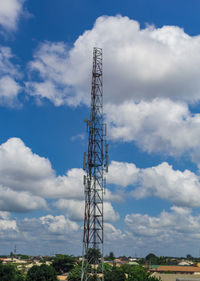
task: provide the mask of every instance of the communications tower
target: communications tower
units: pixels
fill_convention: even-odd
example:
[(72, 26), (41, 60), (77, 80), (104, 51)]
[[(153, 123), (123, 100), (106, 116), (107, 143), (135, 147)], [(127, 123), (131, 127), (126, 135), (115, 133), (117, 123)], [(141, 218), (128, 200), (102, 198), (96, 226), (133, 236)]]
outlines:
[(94, 280), (103, 280), (103, 253), (104, 231), (103, 199), (105, 186), (105, 173), (108, 172), (108, 146), (106, 143), (106, 127), (103, 116), (103, 87), (102, 48), (93, 48), (93, 55), (92, 83), (91, 96), (90, 119), (83, 120), (87, 123), (88, 135), (88, 152), (84, 154), (84, 162), (83, 167), (85, 171), (84, 179), (85, 201), (84, 226), (83, 237), (82, 275), (81, 277), (81, 281)]

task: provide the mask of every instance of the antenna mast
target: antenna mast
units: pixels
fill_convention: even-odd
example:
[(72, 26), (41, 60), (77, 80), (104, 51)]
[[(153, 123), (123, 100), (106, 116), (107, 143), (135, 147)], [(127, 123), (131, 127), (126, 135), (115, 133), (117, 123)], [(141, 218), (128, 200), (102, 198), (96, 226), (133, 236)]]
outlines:
[(84, 226), (83, 239), (82, 273), (81, 281), (94, 280), (103, 280), (103, 262), (104, 264), (103, 255), (104, 229), (103, 222), (103, 198), (105, 186), (105, 172), (108, 172), (108, 146), (105, 139), (106, 135), (106, 126), (103, 119), (103, 87), (102, 48), (93, 48), (93, 59), (92, 82), (91, 97), (90, 120), (85, 119), (88, 130), (88, 154), (84, 153), (84, 169), (86, 173), (84, 176), (85, 202)]

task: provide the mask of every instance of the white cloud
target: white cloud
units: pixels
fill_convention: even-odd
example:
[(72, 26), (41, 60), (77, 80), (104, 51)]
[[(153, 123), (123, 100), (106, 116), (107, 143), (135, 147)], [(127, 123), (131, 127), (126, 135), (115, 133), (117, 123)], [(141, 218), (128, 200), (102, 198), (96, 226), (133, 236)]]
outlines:
[(5, 219), (9, 218), (10, 214), (9, 212), (5, 211), (0, 211), (0, 218)]
[(126, 236), (121, 230), (116, 228), (116, 227), (109, 223), (105, 223), (104, 226), (106, 240), (111, 241), (122, 240), (126, 238)]
[[(49, 160), (34, 153), (25, 145), (21, 139), (17, 138), (12, 138), (0, 145), (0, 190), (1, 194), (0, 203), (0, 210), (5, 211), (25, 212), (38, 209), (46, 209), (47, 205), (44, 198), (63, 198), (68, 199), (67, 203), (69, 214), (74, 218), (79, 218), (81, 213), (77, 205), (77, 209), (73, 210), (73, 204), (79, 204), (84, 199), (83, 176), (84, 173), (82, 169), (76, 169), (76, 168), (69, 170), (64, 176), (57, 176), (51, 165)], [(105, 204), (108, 208), (109, 215), (107, 216), (109, 220), (113, 220), (117, 219), (118, 214), (115, 213), (110, 204), (106, 202)], [(110, 200), (119, 201), (120, 197), (107, 190), (105, 200)], [(78, 214), (74, 214), (76, 210)], [(72, 200), (69, 199), (76, 199), (76, 201)]]
[[(20, 219), (17, 220), (18, 233), (14, 238), (14, 242), (19, 250), (34, 255), (38, 255), (38, 253), (48, 254), (65, 253), (74, 253), (74, 249), (77, 254), (80, 254), (81, 250), (79, 244), (81, 240), (81, 235), (82, 233), (78, 224), (72, 221), (68, 218), (62, 215), (56, 215), (48, 214), (44, 216)], [(3, 242), (6, 239), (2, 237)], [(8, 247), (10, 244), (6, 246)], [(6, 247), (5, 250), (6, 253)]]
[[(59, 106), (65, 103), (69, 104), (69, 105), (73, 104), (75, 99), (73, 95), (75, 92), (71, 93), (71, 82), (68, 86), (68, 78), (67, 72), (70, 71), (66, 68), (68, 67), (67, 62), (68, 52), (64, 43), (61, 42), (57, 43), (46, 42), (41, 44), (34, 56), (34, 61), (29, 63), (29, 69), (34, 72), (38, 72), (41, 77), (42, 82), (27, 82), (26, 84), (27, 90), (29, 94), (43, 98), (47, 98), (53, 102), (55, 106)], [(79, 104), (80, 100), (74, 103), (76, 104)]]
[(0, 220), (0, 232), (7, 230), (17, 231), (17, 227), (16, 222), (15, 220), (7, 220), (3, 219), (5, 220)]
[(124, 187), (125, 187), (136, 182), (138, 178), (139, 169), (132, 163), (122, 162), (112, 161), (110, 165), (109, 166), (109, 172), (107, 178), (107, 182), (110, 183)]
[(81, 140), (83, 141), (85, 138), (85, 134), (81, 133), (82, 134), (78, 134), (71, 137), (71, 139), (72, 141)]
[(28, 92), (32, 95), (49, 98), (56, 106), (63, 104), (76, 105), (83, 103), (88, 104), (90, 96), (90, 83), (92, 60), (92, 50), (94, 46), (102, 47), (104, 59), (104, 85), (105, 93), (104, 98), (105, 102), (118, 103), (128, 100), (140, 101), (144, 99), (151, 100), (157, 97), (166, 97), (171, 99), (192, 102), (199, 100), (200, 82), (199, 83), (200, 69), (200, 36), (190, 36), (177, 26), (165, 26), (158, 28), (151, 26), (141, 29), (138, 22), (125, 17), (119, 16), (112, 17), (102, 16), (97, 19), (92, 29), (84, 32), (75, 42), (72, 48), (62, 42), (53, 43), (49, 42), (45, 42), (40, 45), (34, 56), (34, 60), (29, 65), (31, 71), (36, 71), (42, 82), (34, 81), (27, 83)]
[(42, 198), (38, 196), (34, 196), (34, 195), (28, 192), (18, 192), (14, 191), (9, 188), (7, 188), (0, 186), (0, 191), (1, 195), (0, 200), (0, 210), (14, 212), (26, 212), (34, 210), (43, 209), (47, 209), (47, 205), (45, 200)]
[(10, 213), (6, 212), (0, 212), (0, 237), (1, 241), (6, 241), (3, 239), (10, 239), (17, 236), (16, 235), (20, 232), (19, 231), (17, 224), (17, 221), (15, 219), (11, 219), (10, 217)]
[[(13, 202), (13, 208), (20, 209), (19, 204), (24, 211), (26, 211), (30, 209), (45, 208), (45, 200), (40, 197), (51, 198), (71, 198), (82, 199), (84, 198), (83, 183), (83, 173), (82, 169), (72, 169), (68, 171), (66, 175), (56, 177), (55, 171), (52, 168), (49, 160), (34, 153), (27, 147), (25, 145), (21, 139), (17, 138), (11, 138), (0, 146), (0, 185), (2, 185), (2, 193), (3, 191), (5, 201), (0, 199), (0, 207), (7, 210), (6, 205), (11, 197), (12, 197), (17, 206)], [(12, 205), (10, 203), (8, 208)]]
[[(0, 145), (0, 181), (2, 197), (0, 200), (0, 206), (1, 210), (6, 211), (14, 210), (23, 211), (33, 210), (39, 208), (46, 208), (46, 201), (42, 198), (63, 199), (67, 199), (59, 202), (65, 204), (69, 215), (73, 219), (82, 219), (82, 212), (81, 207), (84, 201), (83, 174), (83, 169), (72, 169), (62, 176), (56, 176), (55, 172), (52, 168), (48, 159), (39, 156), (35, 154), (18, 138), (13, 138)], [(141, 198), (148, 196), (155, 196), (172, 202), (177, 205), (182, 206), (196, 207), (200, 206), (200, 183), (199, 176), (188, 170), (183, 171), (175, 170), (167, 163), (163, 163), (155, 167), (143, 169), (139, 169), (132, 163), (117, 162), (113, 161), (110, 166), (107, 182), (116, 185), (119, 187), (134, 186), (132, 193), (132, 197)], [(115, 221), (119, 216), (113, 209), (109, 201), (122, 201), (125, 196), (126, 191), (114, 193), (107, 189), (105, 197), (105, 213), (106, 220)]]
[(41, 217), (40, 220), (43, 225), (47, 225), (49, 231), (53, 233), (60, 234), (65, 234), (72, 233), (78, 230), (79, 228), (78, 224), (74, 222), (69, 220), (69, 219), (62, 215), (58, 216), (46, 215), (48, 216)]
[[(169, 239), (173, 239), (174, 241), (180, 239), (184, 239), (184, 235), (189, 236), (192, 240), (193, 235), (199, 234), (200, 219), (199, 215), (193, 217), (191, 210), (178, 207), (172, 207), (170, 212), (162, 211), (160, 215), (156, 217), (151, 216), (146, 214), (145, 215), (139, 214), (128, 214), (125, 218), (125, 222), (131, 230), (135, 236), (146, 237), (153, 237), (155, 241), (158, 238), (160, 242)], [(189, 237), (185, 237), (186, 240)]]
[(116, 172), (110, 178), (108, 174), (109, 184), (116, 184), (123, 187), (132, 186), (133, 188), (130, 194), (134, 197), (138, 199), (154, 196), (162, 199), (167, 200), (178, 206), (195, 207), (200, 207), (200, 179), (198, 175), (188, 170), (182, 171), (178, 170), (174, 170), (168, 163), (164, 162), (157, 166), (144, 169), (140, 169), (136, 168), (134, 164), (123, 162), (119, 162), (113, 161), (110, 166), (110, 170)]
[[(67, 211), (67, 217), (68, 215), (70, 219), (77, 221), (83, 221), (84, 219), (84, 212), (83, 212), (85, 204), (84, 201), (62, 199), (61, 199), (54, 203), (54, 205), (59, 209), (66, 209)], [(104, 202), (103, 209), (104, 207), (104, 220), (107, 221), (111, 221), (113, 222), (119, 219), (119, 215), (114, 209), (110, 202)]]
[[(83, 169), (72, 169), (62, 176), (56, 176), (55, 172), (52, 168), (48, 159), (39, 156), (35, 154), (18, 138), (13, 138), (0, 145), (0, 186), (2, 197), (0, 200), (0, 209), (3, 211), (24, 211), (33, 210), (39, 208), (47, 208), (44, 198), (61, 199), (64, 201), (58, 201), (61, 205), (66, 203), (66, 208), (71, 219), (82, 219), (82, 212), (81, 207), (84, 201), (83, 176)], [(175, 170), (167, 163), (163, 163), (157, 166), (144, 169), (139, 169), (132, 163), (117, 162), (113, 161), (110, 166), (110, 170), (107, 181), (111, 184), (117, 185), (118, 187), (135, 186), (131, 194), (137, 198), (143, 198), (147, 196), (155, 196), (170, 201), (177, 205), (182, 206), (196, 207), (200, 206), (200, 183), (199, 176), (188, 170), (183, 171)], [(115, 221), (119, 216), (113, 209), (109, 201), (121, 201), (125, 196), (126, 191), (113, 193), (107, 189), (105, 200), (105, 219), (111, 221)]]
[(23, 9), (23, 5), (25, 1), (26, 0), (1, 0), (0, 3), (0, 24), (5, 30), (10, 31), (15, 31), (17, 28), (19, 17), (24, 13)]
[(199, 177), (191, 171), (187, 170), (183, 172), (177, 170), (173, 170), (172, 166), (167, 163), (163, 163), (155, 167), (144, 169), (141, 171), (140, 180), (141, 185), (134, 191), (131, 193), (137, 198), (143, 198), (147, 196), (155, 196), (163, 199), (168, 200), (179, 206), (198, 207), (200, 206), (199, 202), (200, 198), (200, 184)]
[(14, 65), (11, 61), (14, 57), (9, 47), (1, 47), (0, 45), (0, 104), (2, 105), (13, 106), (19, 103), (18, 101), (17, 103), (17, 96), (21, 91), (22, 87), (20, 85), (17, 80), (21, 78), (23, 76), (22, 75), (19, 70), (19, 66), (18, 65)]
[[(18, 192), (28, 192), (34, 195), (52, 199), (59, 198), (63, 198), (80, 200), (84, 200), (83, 175), (84, 173), (82, 169), (75, 168), (67, 171), (65, 175), (61, 176), (57, 176), (51, 165), (49, 160), (34, 153), (25, 145), (21, 139), (17, 138), (12, 138), (0, 145), (0, 185), (11, 189)], [(110, 200), (113, 196), (113, 200), (119, 200), (119, 195), (113, 195), (109, 190), (106, 194), (106, 200)]]
[(18, 138), (11, 138), (0, 146), (0, 174), (5, 176), (1, 176), (0, 184), (9, 187), (14, 190), (19, 191), (27, 191), (37, 195), (45, 196), (50, 198), (54, 198), (62, 196), (66, 197), (70, 197), (83, 198), (83, 187), (82, 181), (83, 173), (82, 169), (73, 169), (68, 171), (66, 175), (56, 177), (55, 172), (52, 168), (49, 160), (43, 157), (41, 157), (31, 152), (30, 148), (26, 147), (22, 140)]
[(163, 210), (160, 214), (156, 216), (152, 216), (147, 214), (141, 214), (137, 213), (133, 214), (127, 214), (125, 218), (125, 224), (127, 225), (129, 234), (127, 238), (129, 246), (132, 240), (134, 249), (137, 253), (142, 252), (144, 256), (151, 252), (160, 255), (183, 256), (189, 253), (195, 256), (198, 256), (198, 252), (196, 246), (195, 246), (200, 236), (200, 216), (192, 213), (191, 209), (178, 207), (172, 207), (170, 211)]
[(134, 141), (141, 149), (150, 153), (161, 153), (173, 156), (179, 156), (186, 153), (195, 161), (199, 161), (199, 152), (200, 144), (199, 146), (200, 130), (200, 114), (192, 114), (189, 110), (187, 105), (183, 103), (174, 102), (167, 99), (155, 99), (151, 102), (147, 102), (141, 101), (140, 103), (126, 102), (120, 105), (106, 105), (107, 120), (109, 127), (109, 137), (113, 140), (126, 142), (130, 142)]

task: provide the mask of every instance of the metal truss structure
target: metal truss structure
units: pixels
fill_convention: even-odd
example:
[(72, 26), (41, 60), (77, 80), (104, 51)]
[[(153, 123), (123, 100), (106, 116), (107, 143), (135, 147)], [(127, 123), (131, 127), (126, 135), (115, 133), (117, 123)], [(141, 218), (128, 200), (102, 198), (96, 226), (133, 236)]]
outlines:
[(103, 195), (104, 197), (105, 181), (105, 174), (108, 170), (108, 146), (105, 139), (106, 135), (106, 125), (104, 124), (103, 111), (103, 84), (102, 49), (98, 48), (94, 48), (93, 53), (92, 87), (91, 94), (90, 120), (84, 119), (87, 124), (89, 137), (88, 142), (88, 154), (84, 153), (84, 169), (86, 173), (84, 176), (85, 202), (84, 227), (83, 238), (82, 274), (81, 281), (94, 280), (103, 280), (103, 254), (104, 232)]

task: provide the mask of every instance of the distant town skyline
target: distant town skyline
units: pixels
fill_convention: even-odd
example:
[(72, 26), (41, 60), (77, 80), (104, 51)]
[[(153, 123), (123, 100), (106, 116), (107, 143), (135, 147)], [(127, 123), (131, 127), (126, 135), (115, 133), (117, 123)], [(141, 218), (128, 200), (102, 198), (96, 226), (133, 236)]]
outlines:
[(183, 0), (168, 1), (152, 0), (119, 1), (65, 0), (1, 0), (0, 8), (0, 186), (0, 254), (9, 254), (17, 246), (17, 252), (33, 255), (51, 255), (58, 253), (81, 255), (84, 201), (83, 178), (83, 154), (87, 149), (87, 136), (84, 118), (89, 118), (89, 112), (93, 47), (101, 47), (103, 51), (104, 111), (108, 129), (109, 159), (110, 163), (105, 194), (105, 236), (104, 253), (114, 252), (116, 256), (122, 255), (143, 257), (152, 252), (158, 256), (199, 256), (200, 222), (200, 179), (199, 175), (200, 159), (200, 23), (199, 15), (200, 2), (196, 0), (187, 1)]

